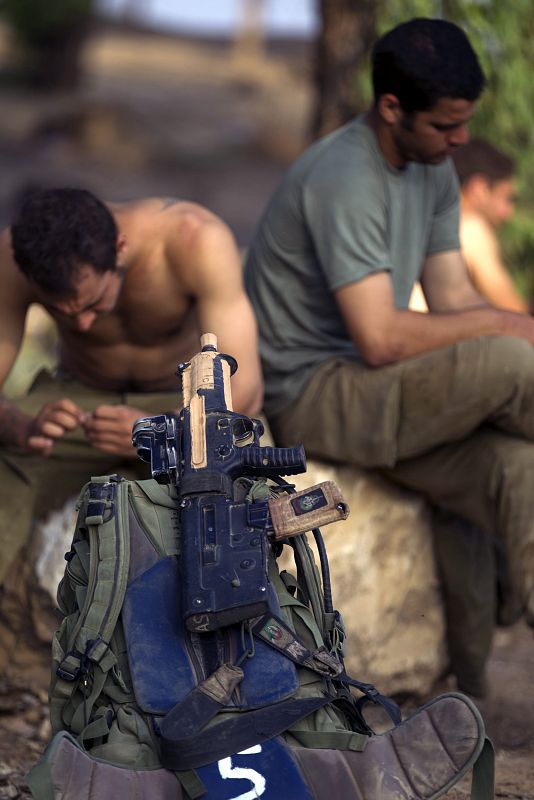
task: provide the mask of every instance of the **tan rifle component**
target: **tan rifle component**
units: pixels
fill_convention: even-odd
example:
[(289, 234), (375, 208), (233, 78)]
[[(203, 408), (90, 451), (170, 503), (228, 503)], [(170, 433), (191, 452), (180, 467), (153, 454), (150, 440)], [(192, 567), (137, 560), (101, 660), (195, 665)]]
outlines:
[(297, 535), (333, 522), (346, 519), (349, 514), (349, 508), (337, 484), (332, 481), (325, 481), (302, 491), (277, 497), (269, 500), (269, 509), (276, 541)]
[[(201, 352), (195, 355), (182, 373), (182, 390), (184, 407), (189, 407), (191, 416), (191, 466), (196, 469), (205, 468), (207, 464), (206, 425), (205, 402), (204, 397), (197, 392), (202, 388), (210, 390), (214, 389), (214, 359), (217, 354), (217, 339), (214, 334), (206, 333), (201, 338), (201, 347), (213, 346), (216, 350)], [(232, 404), (230, 378), (231, 377), (230, 366), (226, 361), (222, 363), (224, 393), (226, 405), (230, 412), (232, 409)]]

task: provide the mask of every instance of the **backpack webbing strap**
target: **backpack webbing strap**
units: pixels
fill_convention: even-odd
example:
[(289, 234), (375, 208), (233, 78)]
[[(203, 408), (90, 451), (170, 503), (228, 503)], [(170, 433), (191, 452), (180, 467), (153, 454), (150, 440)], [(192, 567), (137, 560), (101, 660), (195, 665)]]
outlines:
[(402, 719), (401, 710), (395, 701), (383, 695), (371, 684), (362, 682), (352, 678), (344, 671), (331, 680), (354, 687), (363, 694), (355, 703), (356, 707), (359, 711), (369, 702), (381, 706), (386, 712), (395, 725), (401, 724)]
[(495, 796), (495, 757), (493, 745), (489, 738), (485, 736), (484, 745), (473, 767), (472, 773), (471, 794), (471, 800), (492, 800)]
[(325, 749), (348, 750), (362, 752), (365, 748), (369, 740), (369, 735), (353, 731), (343, 731), (339, 730), (327, 731), (300, 730), (297, 728), (292, 728), (289, 732), (301, 745), (307, 748)]
[[(172, 771), (194, 769), (232, 755), (281, 734), (309, 715), (331, 702), (332, 697), (324, 696), (301, 699), (290, 699), (268, 706), (227, 716), (222, 721), (207, 728), (201, 728), (185, 736), (181, 719), (171, 711), (164, 719), (160, 726), (160, 759), (162, 766)], [(183, 712), (185, 700), (179, 704)], [(169, 722), (169, 715), (174, 715)], [(189, 718), (193, 721), (193, 715)]]
[(97, 663), (102, 671), (106, 672), (116, 664), (116, 659), (109, 648), (109, 643), (114, 631), (122, 606), (127, 585), (130, 549), (128, 518), (128, 484), (117, 475), (93, 478), (88, 486), (88, 498), (84, 523), (88, 527), (90, 543), (89, 551), (91, 555), (88, 572), (89, 576), (86, 597), (77, 622), (69, 640), (68, 651), (55, 672), (59, 678), (53, 693), (61, 696), (64, 700), (71, 695), (78, 682), (78, 678), (89, 668), (89, 662)]
[(198, 775), (194, 770), (187, 770), (185, 771), (176, 771), (175, 773), (176, 777), (189, 800), (197, 800), (202, 797), (208, 792), (204, 784)]
[(222, 708), (229, 705), (232, 695), (244, 676), (243, 670), (239, 667), (228, 664), (223, 664), (211, 675), (192, 690), (168, 712), (160, 723), (159, 728), (163, 738), (168, 730), (179, 730), (181, 737), (187, 738), (194, 735), (199, 729), (204, 727)]

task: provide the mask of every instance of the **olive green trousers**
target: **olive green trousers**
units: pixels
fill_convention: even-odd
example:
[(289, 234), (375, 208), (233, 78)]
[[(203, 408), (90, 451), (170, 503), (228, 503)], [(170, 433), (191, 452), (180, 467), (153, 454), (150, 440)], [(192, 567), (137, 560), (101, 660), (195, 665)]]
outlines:
[[(321, 365), (295, 404), (269, 421), (276, 443), (285, 446), (303, 443), (308, 456), (377, 470), (396, 483), (422, 494), (444, 514), (437, 516), (436, 529), (438, 560), (443, 559), (445, 590), (459, 605), (448, 607), (449, 623), (463, 628), (461, 648), (471, 649), (472, 662), (483, 662), (488, 653), (495, 614), (495, 551), (493, 535), (502, 543), (512, 581), (530, 622), (534, 624), (534, 351), (526, 341), (509, 337), (486, 337), (463, 342), (388, 366), (374, 369), (347, 359), (329, 360)], [(446, 515), (457, 515), (464, 525)]]
[[(8, 448), (0, 448), (0, 585), (21, 547), (26, 543), (34, 520), (61, 506), (68, 498), (79, 493), (82, 487), (92, 476), (126, 472), (129, 477), (150, 478), (150, 466), (137, 459), (126, 460), (103, 452), (91, 446), (82, 429), (78, 428), (57, 441), (50, 456), (46, 457), (24, 454)], [(116, 393), (92, 389), (67, 376), (60, 378), (41, 371), (27, 395), (14, 401), (18, 407), (33, 416), (45, 403), (66, 397), (71, 399), (84, 410), (91, 411), (101, 404), (125, 404), (143, 411), (148, 416), (177, 408), (181, 403), (181, 396), (178, 392), (150, 393)]]

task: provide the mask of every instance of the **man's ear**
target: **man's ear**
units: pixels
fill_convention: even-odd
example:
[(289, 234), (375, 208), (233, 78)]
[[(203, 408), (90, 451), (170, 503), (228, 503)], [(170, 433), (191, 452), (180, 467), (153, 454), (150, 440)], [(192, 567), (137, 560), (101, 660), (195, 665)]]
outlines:
[(398, 98), (389, 92), (380, 96), (377, 103), (378, 112), (383, 121), (388, 125), (393, 125), (401, 121), (403, 114)]
[(117, 239), (117, 245), (116, 243), (117, 251), (117, 260), (122, 254), (122, 257), (125, 253), (128, 245), (127, 240), (125, 235), (119, 232)]

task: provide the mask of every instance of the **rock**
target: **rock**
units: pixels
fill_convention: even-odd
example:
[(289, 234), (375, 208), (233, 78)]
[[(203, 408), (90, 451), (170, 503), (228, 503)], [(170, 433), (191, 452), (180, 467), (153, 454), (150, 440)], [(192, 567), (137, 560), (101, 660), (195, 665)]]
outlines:
[(431, 691), (447, 664), (443, 608), (435, 569), (428, 512), (422, 498), (397, 488), (379, 478), (356, 468), (334, 466), (309, 460), (307, 473), (291, 479), (299, 490), (325, 480), (334, 480), (339, 486), (350, 508), (349, 519), (323, 528), (322, 532), (329, 558), (334, 604), (342, 613), (347, 635), (347, 671), (360, 680), (372, 682), (386, 694), (406, 694), (422, 696)]
[(75, 505), (78, 497), (72, 497), (64, 503), (62, 508), (51, 513), (36, 526), (33, 536), (32, 550), (35, 554), (35, 571), (40, 586), (55, 600), (58, 585), (63, 576), (66, 564), (64, 556), (70, 549), (76, 522), (76, 510)]
[(64, 553), (69, 550), (75, 524), (75, 498), (71, 498), (60, 510), (49, 515), (35, 526), (28, 543), (19, 553), (5, 580), (0, 596), (0, 669), (17, 685), (21, 682), (38, 692), (47, 689), (50, 673), (50, 648), (53, 631), (58, 627), (59, 619), (56, 609), (56, 591), (65, 567)]

